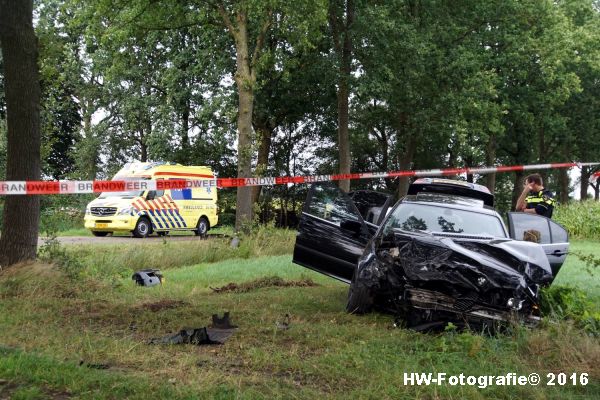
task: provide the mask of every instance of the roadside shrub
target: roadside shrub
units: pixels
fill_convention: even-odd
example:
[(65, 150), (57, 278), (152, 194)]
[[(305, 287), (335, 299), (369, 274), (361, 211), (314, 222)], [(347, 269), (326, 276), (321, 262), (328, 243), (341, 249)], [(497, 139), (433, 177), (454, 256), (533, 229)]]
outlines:
[(600, 313), (594, 303), (589, 300), (586, 294), (583, 290), (576, 288), (564, 286), (552, 286), (542, 290), (541, 297), (541, 310), (543, 315), (552, 320), (564, 320), (566, 319), (574, 321), (577, 326), (589, 334), (596, 337), (600, 336)]
[(590, 201), (574, 201), (565, 205), (558, 205), (555, 210), (553, 217), (554, 220), (564, 226), (568, 231), (572, 239), (577, 239), (600, 240), (600, 202)]
[(76, 229), (83, 228), (84, 224), (84, 215), (86, 205), (96, 196), (92, 195), (77, 195), (75, 196), (63, 195), (42, 196), (40, 208), (41, 213), (40, 218), (40, 232), (47, 236), (72, 229)]
[(49, 263), (54, 265), (64, 272), (66, 276), (72, 279), (79, 279), (84, 269), (84, 265), (75, 254), (70, 254), (60, 243), (56, 238), (56, 236), (50, 236), (38, 250), (38, 257), (41, 261)]

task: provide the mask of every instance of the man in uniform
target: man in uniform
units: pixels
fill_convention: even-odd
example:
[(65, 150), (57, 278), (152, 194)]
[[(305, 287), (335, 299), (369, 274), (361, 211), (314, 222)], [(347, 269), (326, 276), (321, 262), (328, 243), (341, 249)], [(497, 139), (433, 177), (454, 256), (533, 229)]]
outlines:
[(516, 211), (520, 211), (540, 215), (551, 218), (555, 202), (554, 197), (552, 192), (544, 188), (542, 177), (536, 173), (526, 177), (523, 191), (518, 199), (516, 207)]

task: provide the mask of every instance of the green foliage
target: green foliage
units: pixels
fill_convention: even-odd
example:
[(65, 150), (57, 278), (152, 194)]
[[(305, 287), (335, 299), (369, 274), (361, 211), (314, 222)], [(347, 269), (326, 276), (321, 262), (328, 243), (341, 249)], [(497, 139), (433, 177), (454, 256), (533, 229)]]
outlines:
[(83, 228), (84, 216), (86, 206), (95, 196), (91, 195), (63, 196), (65, 195), (48, 195), (41, 198), (41, 210), (40, 233), (45, 236), (51, 237), (66, 231), (74, 229)]
[[(211, 166), (222, 178), (238, 175), (236, 147), (238, 107), (236, 79), (253, 93), (252, 125), (255, 135), (245, 152), (255, 161), (261, 134), (269, 134), (268, 162), (255, 163), (254, 175), (333, 173), (337, 171), (337, 136), (336, 81), (340, 71), (328, 18), (330, 8), (340, 15), (344, 2), (263, 0), (210, 2), (165, 0), (112, 1), (38, 0), (36, 4), (36, 32), (40, 42), (40, 68), (43, 91), (44, 169), (46, 177), (63, 178), (110, 177), (124, 162), (142, 158)], [(356, 14), (351, 29), (354, 53), (350, 86), (350, 121), (352, 170), (360, 171), (534, 163), (572, 160), (593, 161), (600, 158), (600, 83), (600, 13), (593, 0), (555, 1), (421, 2), (392, 0), (384, 2), (354, 2)], [(238, 77), (236, 40), (221, 11), (235, 23), (245, 20), (250, 76)], [(496, 189), (500, 210), (514, 209), (515, 185), (522, 177), (519, 173), (498, 175)], [(278, 185), (268, 195), (294, 211), (305, 190)], [(547, 187), (560, 194), (564, 203), (572, 183), (561, 173), (543, 171)], [(352, 181), (353, 188), (399, 189), (397, 179)], [(6, 156), (4, 94), (0, 88), (0, 175)], [(574, 222), (570, 229), (574, 237), (598, 237), (596, 231), (582, 232)], [(484, 182), (487, 178), (474, 176), (473, 180)], [(229, 203), (226, 214), (236, 209)]]
[(557, 206), (553, 214), (553, 219), (565, 227), (569, 233), (570, 237), (574, 239), (600, 240), (600, 203), (591, 201), (574, 201), (565, 205), (561, 204)]
[(595, 336), (600, 336), (600, 311), (597, 306), (591, 301), (583, 290), (571, 287), (553, 285), (548, 288), (543, 289), (541, 295), (541, 310), (543, 315), (552, 320), (559, 320), (568, 319), (574, 321), (576, 325), (589, 334)]

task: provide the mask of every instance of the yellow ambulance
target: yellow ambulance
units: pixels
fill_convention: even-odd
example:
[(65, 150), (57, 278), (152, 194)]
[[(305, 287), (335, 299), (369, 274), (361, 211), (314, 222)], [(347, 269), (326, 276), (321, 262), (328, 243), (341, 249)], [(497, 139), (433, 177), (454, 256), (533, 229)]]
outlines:
[(209, 229), (218, 223), (217, 206), (217, 189), (211, 168), (204, 166), (184, 166), (179, 164), (159, 162), (149, 163), (134, 162), (126, 164), (111, 180), (152, 180), (173, 179), (195, 181), (202, 181), (203, 185), (192, 185), (188, 188), (177, 189), (115, 192), (104, 192), (87, 205), (85, 215), (85, 228), (89, 229), (94, 236), (105, 236), (113, 232), (130, 232), (136, 237), (145, 237), (153, 233), (164, 235), (171, 231), (191, 231), (200, 236), (205, 235)]

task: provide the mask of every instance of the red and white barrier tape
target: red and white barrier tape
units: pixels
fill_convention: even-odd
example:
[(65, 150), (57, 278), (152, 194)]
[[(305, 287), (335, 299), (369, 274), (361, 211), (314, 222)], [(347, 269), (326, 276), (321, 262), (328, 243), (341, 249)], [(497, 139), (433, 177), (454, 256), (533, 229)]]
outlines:
[(110, 192), (135, 191), (216, 187), (220, 188), (250, 186), (257, 186), (276, 185), (292, 183), (296, 184), (344, 180), (407, 177), (417, 177), (450, 176), (460, 174), (483, 174), (504, 172), (565, 168), (600, 165), (600, 162), (581, 163), (572, 162), (570, 163), (559, 163), (492, 167), (431, 169), (427, 170), (411, 170), (387, 172), (372, 172), (344, 174), (304, 176), (263, 177), (243, 178), (224, 178), (192, 180), (178, 179), (152, 180), (117, 180), (107, 181), (103, 180), (87, 181), (0, 181), (0, 195), (72, 194)]

